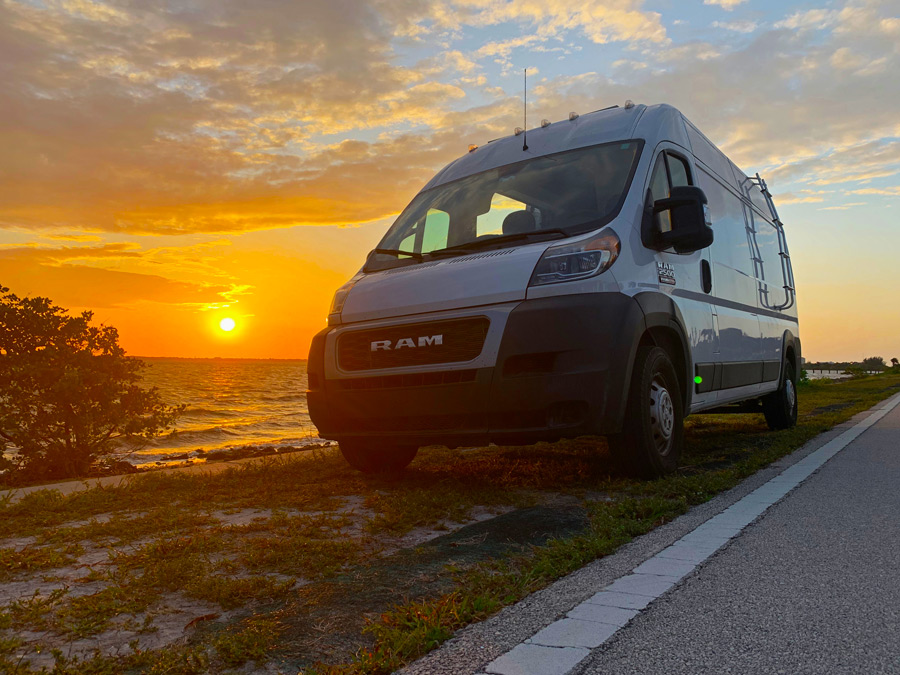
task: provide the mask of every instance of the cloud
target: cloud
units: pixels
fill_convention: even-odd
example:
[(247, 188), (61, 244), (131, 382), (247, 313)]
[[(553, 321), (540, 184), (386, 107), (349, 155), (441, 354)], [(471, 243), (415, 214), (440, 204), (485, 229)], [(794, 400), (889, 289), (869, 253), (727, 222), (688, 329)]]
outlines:
[(98, 235), (71, 233), (64, 233), (62, 234), (46, 234), (42, 235), (44, 238), (52, 240), (61, 241), (88, 242), (98, 242), (102, 240)]
[[(304, 192), (317, 193), (315, 186), (294, 191), (288, 185), (309, 185), (308, 159), (322, 148), (317, 136), (376, 128), (434, 126), (467, 94), (455, 84), (427, 79), (417, 67), (396, 65), (390, 41), (400, 19), (390, 3), (321, 2), (209, 3), (190, 11), (173, 6), (144, 11), (133, 5), (107, 12), (102, 5), (81, 0), (64, 4), (3, 3), (0, 7), (0, 98), (0, 132), (6, 141), (0, 163), (0, 222), (7, 226), (82, 229), (116, 231), (133, 227), (135, 214), (201, 210), (231, 203), (242, 204)], [(191, 225), (160, 217), (135, 226), (146, 231), (163, 222), (165, 231), (183, 231)], [(453, 61), (458, 68), (470, 68), (460, 54)], [(230, 229), (227, 217), (219, 220), (223, 230)], [(303, 222), (303, 204), (296, 220)]]
[(34, 245), (22, 247), (8, 247), (0, 250), (0, 259), (16, 259), (25, 257), (36, 263), (43, 264), (57, 264), (73, 260), (138, 257), (140, 246), (135, 243), (112, 243), (98, 246), (64, 247), (57, 248)]
[(737, 20), (735, 21), (727, 22), (715, 21), (711, 26), (734, 32), (743, 33), (751, 33), (757, 29), (758, 25), (756, 22), (748, 20)]
[(747, 0), (704, 0), (704, 5), (713, 5), (718, 6), (730, 11)]
[(821, 29), (829, 27), (835, 24), (839, 20), (840, 14), (839, 10), (821, 9), (814, 9), (795, 13), (783, 20), (775, 24), (775, 28), (782, 28), (794, 30)]
[(900, 139), (887, 138), (839, 147), (822, 153), (782, 165), (771, 172), (773, 178), (779, 180), (803, 178), (813, 185), (830, 185), (848, 182), (866, 181), (894, 175), (900, 172)]
[(128, 246), (113, 245), (104, 247), (51, 249), (24, 247), (0, 251), (0, 272), (5, 284), (20, 295), (43, 295), (50, 292), (54, 301), (66, 307), (95, 307), (99, 308), (126, 307), (142, 301), (156, 302), (182, 306), (195, 306), (222, 302), (233, 289), (230, 285), (201, 284), (175, 280), (158, 275), (136, 273), (72, 263), (86, 258), (135, 257), (141, 255)]
[[(504, 92), (482, 74), (485, 60), (509, 62), (521, 51), (569, 49), (573, 33), (598, 43), (623, 40), (636, 58), (617, 58), (613, 79), (593, 73), (547, 80), (535, 88), (533, 116), (560, 118), (571, 109), (588, 110), (626, 99), (675, 103), (741, 164), (771, 168), (780, 179), (838, 179), (827, 163), (833, 153), (900, 133), (893, 75), (898, 69), (898, 26), (887, 2), (852, 2), (823, 14), (802, 13), (784, 19), (793, 26), (827, 26), (825, 37), (794, 30), (758, 31), (750, 45), (698, 41), (671, 45), (658, 15), (638, 0), (590, 1), (576, 5), (558, 0), (457, 0), (452, 3), (375, 0), (294, 3), (286, 0), (200, 2), (192, 6), (117, 4), (73, 0), (65, 3), (0, 3), (0, 133), (6, 141), (0, 159), (0, 226), (57, 233), (74, 231), (176, 235), (369, 222), (394, 215), (436, 170), (474, 144), (508, 133), (520, 117), (519, 91)], [(471, 26), (503, 26), (502, 37), (470, 50), (455, 44), (455, 33)], [(856, 154), (847, 174), (861, 180), (891, 171), (893, 160), (879, 152), (874, 163)], [(404, 58), (400, 45), (440, 45), (425, 59)], [(749, 23), (723, 22), (734, 29)]]
[(834, 192), (830, 190), (797, 190), (799, 191), (782, 193), (774, 195), (774, 199), (777, 206), (801, 203), (815, 203), (822, 202)]
[(900, 186), (892, 186), (884, 188), (864, 188), (851, 191), (850, 194), (870, 195), (893, 196), (900, 196)]
[(819, 208), (818, 210), (822, 211), (841, 210), (847, 210), (855, 207), (862, 206), (866, 205), (866, 202), (854, 202), (841, 205), (837, 205)]
[[(893, 37), (891, 23), (885, 24), (892, 6), (886, 2), (850, 2), (837, 12), (844, 19), (825, 35), (773, 29), (758, 32), (750, 42), (733, 45), (709, 45), (708, 58), (699, 58), (708, 47), (703, 43), (680, 44), (673, 48), (642, 54), (648, 67), (620, 79), (593, 72), (546, 81), (534, 94), (545, 111), (540, 115), (560, 120), (567, 110), (595, 110), (598, 101), (613, 103), (630, 99), (645, 103), (668, 102), (679, 108), (745, 170), (762, 170), (773, 189), (795, 180), (813, 185), (829, 185), (895, 175), (900, 169), (900, 99), (893, 76), (900, 68), (900, 43)], [(877, 69), (836, 68), (831, 60), (846, 53), (859, 54), (869, 63), (884, 64)]]
[(642, 10), (643, 0), (583, 0), (577, 4), (563, 0), (458, 0), (449, 4), (451, 9), (439, 13), (441, 23), (448, 25), (488, 26), (511, 22), (535, 26), (538, 35), (545, 37), (559, 35), (566, 31), (578, 30), (593, 42), (600, 44), (619, 41), (666, 42), (667, 36), (658, 13)]

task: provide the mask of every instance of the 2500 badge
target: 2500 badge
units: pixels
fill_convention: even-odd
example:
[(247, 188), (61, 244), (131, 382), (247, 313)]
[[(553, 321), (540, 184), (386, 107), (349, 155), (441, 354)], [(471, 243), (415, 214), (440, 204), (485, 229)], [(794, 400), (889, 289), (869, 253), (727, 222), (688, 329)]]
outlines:
[(674, 266), (670, 263), (658, 261), (657, 260), (658, 278), (659, 283), (670, 285), (675, 285), (676, 283)]

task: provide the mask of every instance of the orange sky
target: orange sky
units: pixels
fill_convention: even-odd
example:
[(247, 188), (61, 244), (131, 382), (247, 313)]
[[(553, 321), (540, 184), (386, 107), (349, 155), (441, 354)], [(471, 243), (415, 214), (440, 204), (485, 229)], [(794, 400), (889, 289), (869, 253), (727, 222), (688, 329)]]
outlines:
[[(74, 311), (93, 309), (98, 320), (118, 326), (124, 348), (137, 355), (304, 358), (312, 335), (323, 327), (333, 290), (353, 274), (395, 216), (436, 170), (475, 144), (508, 134), (521, 123), (521, 67), (529, 67), (529, 122), (564, 119), (570, 110), (585, 112), (630, 99), (645, 103), (668, 102), (680, 108), (747, 172), (761, 171), (774, 191), (787, 231), (798, 285), (804, 353), (808, 358), (836, 360), (900, 356), (900, 315), (883, 300), (893, 287), (897, 243), (895, 216), (900, 190), (900, 17), (891, 0), (839, 0), (817, 10), (798, 2), (610, 0), (448, 0), (325, 2), (203, 0), (188, 7), (93, 0), (11, 1), (0, 4), (0, 280), (19, 295), (44, 295)], [(227, 334), (216, 327), (224, 315), (236, 319), (237, 329)]]

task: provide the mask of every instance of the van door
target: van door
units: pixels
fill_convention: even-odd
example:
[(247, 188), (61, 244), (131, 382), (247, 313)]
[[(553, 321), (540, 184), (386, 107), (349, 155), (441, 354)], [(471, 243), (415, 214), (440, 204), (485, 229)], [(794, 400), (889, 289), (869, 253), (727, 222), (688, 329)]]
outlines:
[[(708, 250), (702, 250), (687, 254), (678, 254), (671, 250), (659, 252), (657, 260), (657, 275), (660, 291), (669, 294), (681, 313), (687, 337), (689, 341), (692, 360), (689, 376), (694, 378), (695, 364), (713, 363), (718, 348), (712, 307), (707, 299), (703, 281), (705, 260), (708, 267)], [(657, 155), (648, 186), (651, 201), (670, 197), (671, 187), (695, 184), (692, 169), (686, 152), (677, 146), (666, 143)], [(690, 410), (698, 410), (715, 401), (715, 392), (704, 386), (695, 386)], [(658, 214), (660, 230), (664, 232), (671, 230), (670, 213), (663, 212)]]
[(697, 166), (699, 183), (707, 197), (715, 240), (709, 250), (712, 269), (712, 294), (716, 309), (719, 346), (713, 386), (718, 392), (716, 401), (722, 403), (750, 397), (759, 391), (762, 373), (761, 330), (757, 310), (757, 280), (754, 273), (755, 247), (751, 226), (745, 215), (743, 202), (735, 192), (701, 166)]

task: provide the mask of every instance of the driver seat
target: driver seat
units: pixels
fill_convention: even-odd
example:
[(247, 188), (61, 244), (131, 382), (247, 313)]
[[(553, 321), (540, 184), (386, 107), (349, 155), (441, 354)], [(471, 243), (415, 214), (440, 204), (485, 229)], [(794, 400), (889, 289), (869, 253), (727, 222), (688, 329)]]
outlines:
[(533, 214), (526, 210), (520, 210), (509, 213), (505, 218), (502, 224), (502, 233), (505, 235), (533, 232), (538, 228)]

